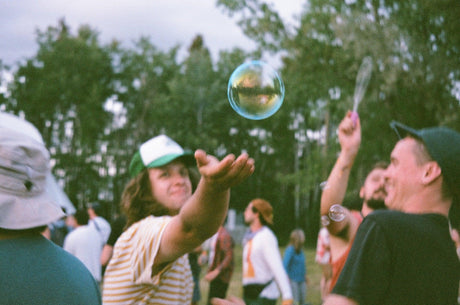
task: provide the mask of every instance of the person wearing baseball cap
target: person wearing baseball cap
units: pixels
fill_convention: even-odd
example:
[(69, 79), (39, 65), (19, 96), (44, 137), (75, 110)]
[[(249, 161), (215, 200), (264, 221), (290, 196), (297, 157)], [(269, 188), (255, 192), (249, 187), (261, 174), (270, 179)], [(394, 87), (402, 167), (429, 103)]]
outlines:
[(270, 203), (264, 199), (257, 198), (250, 201), (244, 212), (244, 220), (250, 226), (243, 239), (243, 296), (244, 300), (247, 305), (262, 304), (276, 304), (281, 292), (282, 300), (282, 305), (289, 305), (293, 304), (293, 298), (288, 276), (284, 268), (279, 250), (277, 238), (269, 227), (273, 225), (273, 209)]
[(79, 260), (41, 235), (48, 225), (64, 216), (61, 206), (61, 200), (65, 195), (56, 183), (51, 173), (49, 153), (38, 130), (30, 123), (11, 114), (0, 112), (0, 251), (2, 255), (0, 262), (0, 272), (1, 276), (0, 287), (1, 302), (7, 304), (101, 304), (99, 288), (91, 274)]
[[(192, 251), (215, 233), (223, 222), (227, 212), (229, 202), (230, 188), (242, 182), (254, 172), (254, 160), (244, 153), (237, 158), (231, 153), (220, 161), (202, 150), (197, 150), (193, 153), (185, 150), (177, 143), (166, 135), (159, 135), (142, 144), (133, 156), (129, 168), (131, 179), (122, 193), (121, 206), (127, 216), (127, 228), (118, 239), (114, 247), (113, 255), (106, 269), (103, 288), (103, 302), (114, 304), (137, 304), (141, 302), (148, 304), (190, 304), (193, 290), (193, 281), (187, 254)], [(194, 192), (193, 178), (191, 166), (197, 167), (201, 176)]]
[(364, 219), (357, 232), (351, 251), (337, 283), (325, 304), (457, 304), (458, 286), (460, 275), (460, 265), (454, 244), (451, 238), (448, 217), (451, 206), (460, 189), (460, 133), (445, 127), (422, 128), (418, 130), (394, 121), (390, 125), (397, 133), (400, 138), (391, 153), (390, 164), (384, 174), (387, 195), (384, 202), (390, 210), (373, 212)]

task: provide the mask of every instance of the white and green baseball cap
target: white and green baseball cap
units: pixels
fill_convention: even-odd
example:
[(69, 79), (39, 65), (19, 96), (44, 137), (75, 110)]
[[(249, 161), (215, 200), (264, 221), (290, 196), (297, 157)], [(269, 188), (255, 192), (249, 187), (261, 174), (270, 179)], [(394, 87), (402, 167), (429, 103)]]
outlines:
[(129, 172), (132, 178), (137, 175), (145, 168), (154, 168), (163, 166), (178, 158), (182, 158), (187, 165), (195, 165), (196, 162), (192, 151), (185, 150), (178, 144), (166, 135), (159, 135), (142, 144), (139, 149), (134, 155), (129, 166)]

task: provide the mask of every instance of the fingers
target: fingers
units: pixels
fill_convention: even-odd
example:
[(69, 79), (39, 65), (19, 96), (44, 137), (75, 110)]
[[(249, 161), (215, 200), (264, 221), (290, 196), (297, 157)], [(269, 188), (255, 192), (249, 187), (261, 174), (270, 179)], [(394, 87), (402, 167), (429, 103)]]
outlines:
[(352, 113), (349, 111), (348, 111), (345, 117), (341, 122), (338, 129), (340, 130), (338, 131), (346, 134), (350, 134), (354, 132), (355, 130), (359, 130), (360, 128), (360, 121), (359, 117), (354, 120), (352, 118)]
[(254, 172), (255, 167), (253, 159), (249, 157), (247, 153), (243, 153), (237, 158), (231, 153), (219, 161), (214, 156), (208, 155), (202, 150), (196, 150), (195, 155), (200, 173), (204, 179), (217, 185), (221, 188), (228, 188), (240, 183)]
[(199, 149), (197, 150), (196, 150), (194, 154), (197, 164), (198, 168), (199, 168), (208, 164), (212, 161), (211, 159), (204, 150)]
[(253, 159), (249, 157), (246, 153), (243, 153), (234, 161), (226, 174), (229, 186), (233, 186), (240, 183), (248, 177), (254, 172), (255, 168), (255, 164)]

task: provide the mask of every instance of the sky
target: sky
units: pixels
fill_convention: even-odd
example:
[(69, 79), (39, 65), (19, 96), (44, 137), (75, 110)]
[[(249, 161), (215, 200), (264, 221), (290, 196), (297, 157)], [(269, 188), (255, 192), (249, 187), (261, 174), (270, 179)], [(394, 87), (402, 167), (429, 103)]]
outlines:
[[(236, 23), (236, 19), (229, 17), (221, 8), (216, 6), (216, 0), (82, 0), (75, 1), (58, 0), (1, 0), (0, 5), (0, 58), (4, 64), (13, 64), (20, 60), (34, 56), (38, 48), (36, 41), (36, 29), (45, 32), (48, 26), (57, 26), (59, 20), (63, 18), (70, 27), (71, 33), (75, 34), (79, 26), (86, 24), (99, 33), (100, 43), (105, 44), (116, 38), (123, 46), (128, 47), (142, 36), (149, 37), (154, 45), (165, 52), (177, 44), (181, 44), (183, 53), (198, 33), (202, 35), (206, 46), (210, 49), (212, 57), (216, 61), (219, 50), (230, 50), (236, 46), (251, 51), (254, 47), (254, 43), (246, 38)], [(304, 0), (266, 0), (266, 2), (272, 4), (284, 20), (292, 24), (296, 23), (296, 16), (300, 15)]]

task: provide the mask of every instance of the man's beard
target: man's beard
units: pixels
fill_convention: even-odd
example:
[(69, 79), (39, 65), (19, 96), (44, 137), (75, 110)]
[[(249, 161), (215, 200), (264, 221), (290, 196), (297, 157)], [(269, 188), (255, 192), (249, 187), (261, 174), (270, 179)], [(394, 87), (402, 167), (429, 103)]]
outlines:
[(386, 204), (385, 206), (385, 201), (382, 199), (369, 199), (366, 203), (368, 207), (374, 210), (383, 209), (387, 209)]

